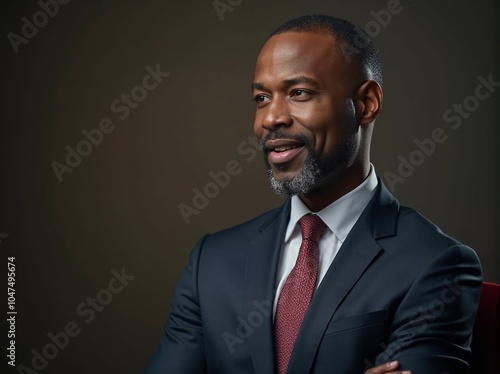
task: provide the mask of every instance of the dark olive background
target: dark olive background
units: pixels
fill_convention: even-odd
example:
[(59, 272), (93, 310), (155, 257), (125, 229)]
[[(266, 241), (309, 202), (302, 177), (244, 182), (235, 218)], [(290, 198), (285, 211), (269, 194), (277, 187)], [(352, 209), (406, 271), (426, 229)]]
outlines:
[[(211, 1), (73, 1), (61, 6), (58, 12), (16, 55), (7, 38), (9, 32), (20, 34), (23, 15), (30, 19), (40, 8), (36, 1), (6, 2), (1, 4), (2, 56), (0, 227), (0, 250), (5, 264), (8, 256), (16, 256), (16, 364), (30, 365), (33, 349), (40, 351), (50, 341), (47, 334), (61, 331), (72, 320), (82, 329), (42, 372), (49, 373), (140, 373), (159, 340), (175, 283), (195, 242), (203, 234), (237, 224), (281, 203), (268, 187), (260, 154), (250, 161), (237, 148), (252, 132), (254, 106), (250, 93), (255, 58), (271, 30), (284, 21), (301, 14), (324, 13), (347, 18), (363, 26), (374, 19), (370, 11), (386, 10), (388, 1), (242, 1), (220, 19)], [(435, 127), (443, 127), (448, 137), (394, 192), (403, 204), (414, 207), (454, 237), (475, 249), (483, 262), (485, 280), (499, 282), (499, 173), (500, 165), (498, 117), (499, 91), (490, 96), (456, 131), (443, 121), (443, 112), (473, 94), (480, 75), (500, 81), (498, 46), (500, 9), (495, 1), (419, 1), (401, 0), (402, 9), (374, 39), (382, 52), (385, 77), (383, 111), (376, 124), (371, 157), (379, 175), (397, 170), (399, 154), (407, 159), (416, 139), (428, 138)], [(66, 145), (74, 147), (83, 139), (82, 130), (96, 128), (103, 117), (111, 118), (116, 127), (60, 184), (51, 166), (52, 161), (64, 162)], [(202, 189), (211, 180), (208, 173), (221, 171), (230, 160), (236, 160), (243, 170), (186, 225), (177, 207), (182, 203), (192, 205), (193, 188)], [(143, 81), (146, 66), (157, 66), (171, 74), (123, 121), (110, 108), (110, 103)], [(78, 305), (108, 286), (112, 269), (123, 269), (135, 277), (88, 325), (76, 311)]]

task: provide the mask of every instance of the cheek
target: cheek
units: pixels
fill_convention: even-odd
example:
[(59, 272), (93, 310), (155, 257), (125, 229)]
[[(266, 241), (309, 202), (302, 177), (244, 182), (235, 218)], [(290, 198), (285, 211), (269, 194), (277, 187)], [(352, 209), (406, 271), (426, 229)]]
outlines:
[(313, 129), (317, 127), (319, 122), (321, 122), (321, 119), (324, 115), (321, 106), (310, 103), (297, 103), (290, 105), (289, 111), (294, 120), (302, 125), (307, 128)]
[(338, 142), (341, 135), (341, 131), (343, 124), (333, 112), (331, 106), (329, 107), (321, 106), (323, 107), (314, 107), (310, 110), (298, 110), (296, 115), (294, 116), (296, 120), (301, 126), (306, 135), (311, 139), (313, 147), (317, 154), (323, 155), (332, 151)]
[(317, 154), (323, 157), (330, 155), (335, 152), (335, 151), (339, 146), (341, 142), (342, 134), (341, 134), (333, 128), (331, 127), (325, 131), (320, 134), (317, 134), (315, 147)]
[(334, 153), (334, 152), (339, 146), (342, 142), (343, 136), (343, 134), (337, 131), (332, 131), (327, 134), (327, 136), (324, 149), (324, 154), (328, 155)]
[(331, 124), (322, 136), (323, 144), (322, 142), (320, 151), (323, 156), (328, 156), (336, 153), (348, 143), (350, 142), (350, 132), (347, 131), (347, 127), (345, 121), (342, 119), (338, 119), (333, 125)]

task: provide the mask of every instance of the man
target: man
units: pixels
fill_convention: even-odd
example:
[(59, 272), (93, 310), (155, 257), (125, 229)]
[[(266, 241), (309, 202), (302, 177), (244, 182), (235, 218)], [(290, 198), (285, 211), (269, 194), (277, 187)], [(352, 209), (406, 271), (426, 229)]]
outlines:
[(382, 78), (379, 53), (365, 33), (347, 21), (325, 16), (306, 16), (287, 22), (275, 31), (258, 56), (252, 90), (257, 104), (254, 131), (261, 143), (271, 185), (278, 194), (291, 196), (284, 205), (241, 225), (202, 238), (196, 246), (176, 289), (172, 307), (161, 344), (146, 370), (147, 374), (166, 373), (264, 373), (315, 373), (346, 374), (369, 373), (458, 374), (468, 372), (471, 336), (482, 279), (478, 258), (472, 250), (442, 233), (437, 227), (410, 208), (402, 207), (377, 178), (369, 159), (372, 131), (382, 103)]

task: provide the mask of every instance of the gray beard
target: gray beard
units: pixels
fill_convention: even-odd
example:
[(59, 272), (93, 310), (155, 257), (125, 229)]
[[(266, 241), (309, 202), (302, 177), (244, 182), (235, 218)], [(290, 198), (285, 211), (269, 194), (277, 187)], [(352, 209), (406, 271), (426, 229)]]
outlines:
[(300, 171), (293, 179), (277, 181), (270, 166), (266, 159), (267, 173), (271, 187), (276, 194), (282, 196), (290, 196), (308, 193), (312, 191), (323, 174), (315, 159), (309, 154), (302, 169)]
[[(357, 127), (351, 127), (351, 132), (347, 136), (345, 141), (330, 155), (323, 159), (315, 153), (308, 139), (304, 137), (295, 137), (303, 142), (307, 150), (308, 154), (303, 166), (296, 176), (291, 179), (283, 180), (276, 180), (268, 159), (268, 152), (264, 151), (264, 158), (268, 177), (271, 187), (277, 195), (286, 196), (300, 195), (309, 193), (314, 190), (322, 179), (335, 170), (347, 165), (356, 151), (357, 147), (356, 133)], [(293, 136), (280, 133), (274, 138), (294, 138)], [(287, 166), (285, 163), (282, 167), (284, 171)]]

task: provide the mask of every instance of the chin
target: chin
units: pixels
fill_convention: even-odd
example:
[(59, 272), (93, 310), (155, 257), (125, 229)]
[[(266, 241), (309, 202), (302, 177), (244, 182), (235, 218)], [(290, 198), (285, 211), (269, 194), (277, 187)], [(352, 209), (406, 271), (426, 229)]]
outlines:
[(281, 182), (290, 181), (294, 179), (299, 173), (298, 171), (282, 170), (276, 169), (273, 167), (272, 171), (274, 177), (276, 181)]

